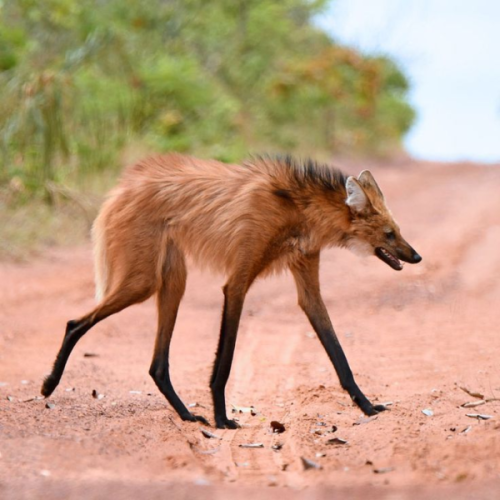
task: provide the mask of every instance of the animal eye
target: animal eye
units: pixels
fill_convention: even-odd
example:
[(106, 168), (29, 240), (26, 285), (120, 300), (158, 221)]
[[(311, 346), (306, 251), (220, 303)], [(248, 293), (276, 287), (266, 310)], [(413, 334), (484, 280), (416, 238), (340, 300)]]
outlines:
[(395, 239), (396, 235), (395, 235), (394, 231), (388, 231), (390, 232), (386, 232), (386, 238), (390, 241), (396, 240)]

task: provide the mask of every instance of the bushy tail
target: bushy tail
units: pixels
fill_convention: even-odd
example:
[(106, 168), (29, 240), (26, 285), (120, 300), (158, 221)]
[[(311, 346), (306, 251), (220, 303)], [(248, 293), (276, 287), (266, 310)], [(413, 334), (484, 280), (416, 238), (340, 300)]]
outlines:
[(104, 218), (101, 213), (95, 221), (92, 228), (92, 239), (94, 247), (94, 259), (95, 281), (95, 294), (96, 300), (99, 304), (107, 293), (109, 271), (106, 252), (106, 244)]

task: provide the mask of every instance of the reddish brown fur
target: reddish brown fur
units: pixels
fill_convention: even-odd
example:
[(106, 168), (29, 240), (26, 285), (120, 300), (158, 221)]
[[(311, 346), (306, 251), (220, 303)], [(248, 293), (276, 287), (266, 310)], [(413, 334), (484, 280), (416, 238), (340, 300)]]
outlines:
[[(171, 245), (175, 244), (179, 250), (199, 264), (230, 276), (237, 272), (240, 265), (253, 261), (262, 273), (284, 269), (297, 255), (317, 252), (326, 245), (340, 245), (350, 226), (350, 214), (345, 202), (346, 194), (344, 184), (339, 184), (336, 190), (319, 189), (313, 185), (306, 185), (299, 191), (293, 169), (282, 160), (258, 160), (242, 166), (197, 159), (176, 154), (170, 154), (144, 160), (126, 171), (119, 186), (111, 193), (95, 223), (94, 235), (97, 251), (96, 262), (99, 297), (130, 287), (142, 290), (146, 298), (158, 290), (162, 281), (162, 266)], [(287, 193), (285, 197), (275, 194), (278, 189)]]
[(78, 320), (68, 322), (65, 337), (51, 373), (44, 381), (41, 393), (48, 397), (58, 385), (71, 351), (82, 336), (99, 321), (156, 293), (158, 306), (158, 331), (150, 373), (160, 390), (184, 420), (208, 422), (203, 417), (191, 414), (176, 394), (169, 376), (169, 349), (179, 304), (184, 293), (187, 275), (186, 257), (227, 276), (221, 333), (211, 382), (216, 426), (234, 428), (238, 425), (226, 417), (224, 389), (229, 376), (245, 294), (257, 276), (289, 268), (295, 278), (300, 305), (308, 317), (337, 371), (341, 384), (364, 412), (371, 415), (385, 408), (371, 404), (358, 387), (334, 331), (319, 290), (319, 252), (327, 245), (347, 246), (375, 254), (395, 269), (401, 268), (397, 257), (412, 263), (421, 259), (402, 238), (373, 177), (366, 170), (356, 179), (346, 177), (339, 171), (309, 162), (299, 165), (288, 159), (258, 159), (242, 165), (232, 165), (173, 154), (146, 159), (126, 170), (119, 185), (111, 193), (94, 224), (93, 235), (95, 245), (97, 308)]

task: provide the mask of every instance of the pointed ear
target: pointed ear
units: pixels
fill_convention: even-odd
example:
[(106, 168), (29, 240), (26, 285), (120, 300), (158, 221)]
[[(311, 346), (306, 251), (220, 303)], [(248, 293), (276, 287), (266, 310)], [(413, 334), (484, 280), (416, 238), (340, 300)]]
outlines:
[(345, 185), (347, 193), (347, 198), (345, 202), (351, 209), (354, 213), (361, 213), (368, 207), (369, 201), (363, 189), (358, 181), (354, 177), (350, 176), (346, 181)]
[(366, 188), (372, 188), (375, 193), (384, 201), (384, 196), (373, 176), (369, 170), (364, 170), (358, 175), (358, 180), (361, 185)]

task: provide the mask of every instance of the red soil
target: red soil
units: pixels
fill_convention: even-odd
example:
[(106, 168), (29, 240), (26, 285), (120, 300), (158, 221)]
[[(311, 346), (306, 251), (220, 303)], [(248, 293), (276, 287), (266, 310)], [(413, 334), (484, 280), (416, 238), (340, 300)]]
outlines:
[[(156, 322), (154, 301), (133, 307), (97, 325), (76, 347), (58, 390), (48, 400), (34, 399), (60, 345), (66, 321), (81, 315), (94, 307), (91, 247), (54, 250), (26, 265), (0, 263), (0, 498), (256, 498), (392, 498), (500, 498), (500, 402), (492, 401), (469, 409), (459, 405), (478, 400), (459, 388), (464, 387), (490, 398), (500, 397), (500, 334), (498, 325), (500, 296), (500, 169), (468, 165), (442, 166), (417, 164), (397, 169), (373, 169), (405, 236), (423, 257), (423, 262), (397, 273), (375, 258), (362, 259), (343, 250), (324, 251), (321, 271), (323, 296), (360, 387), (373, 402), (392, 402), (391, 409), (368, 421), (342, 390), (326, 355), (296, 303), (295, 288), (289, 275), (257, 281), (247, 299), (227, 394), (228, 405), (255, 406), (258, 415), (238, 414), (242, 428), (236, 431), (211, 429), (221, 440), (203, 438), (199, 424), (181, 422), (148, 376)], [(174, 337), (171, 359), (172, 381), (183, 401), (200, 405), (195, 411), (213, 420), (208, 382), (217, 341), (222, 300), (222, 279), (191, 270)], [(280, 435), (269, 432), (272, 419), (282, 422), (287, 430)], [(323, 469), (304, 470), (301, 456), (319, 463)], [(472, 412), (491, 415), (485, 422), (466, 416)], [(265, 448), (244, 449), (239, 444), (261, 442)], [(327, 444), (335, 436), (349, 441), (343, 445)], [(93, 389), (104, 395), (102, 399), (92, 398)], [(271, 447), (279, 442), (284, 446), (276, 452)], [(423, 409), (432, 409), (433, 416), (423, 415)]]

